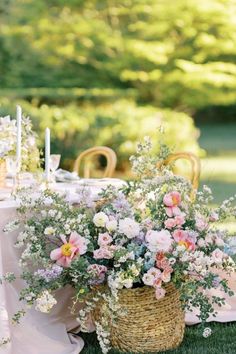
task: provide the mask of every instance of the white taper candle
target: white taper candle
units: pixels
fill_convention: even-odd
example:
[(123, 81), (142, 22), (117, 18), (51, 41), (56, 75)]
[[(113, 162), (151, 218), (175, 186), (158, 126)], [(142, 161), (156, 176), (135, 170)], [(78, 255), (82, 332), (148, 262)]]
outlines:
[(22, 110), (21, 106), (17, 105), (16, 107), (16, 111), (17, 129), (17, 135), (16, 150), (17, 168), (17, 169), (18, 174), (21, 170), (21, 150), (22, 132)]
[(48, 128), (46, 128), (45, 133), (45, 173), (46, 181), (49, 182), (50, 180), (50, 129)]

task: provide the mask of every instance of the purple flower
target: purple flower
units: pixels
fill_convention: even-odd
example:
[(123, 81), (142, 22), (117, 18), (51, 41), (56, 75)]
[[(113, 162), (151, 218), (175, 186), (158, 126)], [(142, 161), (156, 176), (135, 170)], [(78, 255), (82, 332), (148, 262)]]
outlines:
[(46, 282), (50, 282), (50, 281), (55, 279), (59, 277), (61, 274), (63, 270), (63, 268), (62, 267), (55, 264), (55, 265), (51, 266), (53, 267), (49, 269), (40, 269), (35, 272), (34, 275), (43, 278)]

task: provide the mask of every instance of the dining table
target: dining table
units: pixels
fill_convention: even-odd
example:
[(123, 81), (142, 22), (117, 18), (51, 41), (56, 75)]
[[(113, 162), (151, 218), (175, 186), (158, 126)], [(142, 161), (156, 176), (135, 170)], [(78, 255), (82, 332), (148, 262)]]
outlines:
[[(5, 274), (13, 272), (17, 279), (12, 283), (4, 282), (0, 285), (0, 342), (9, 338), (11, 340), (0, 347), (0, 354), (78, 354), (83, 349), (84, 343), (83, 339), (78, 335), (80, 329), (75, 315), (71, 314), (70, 308), (72, 304), (73, 289), (68, 286), (56, 292), (57, 304), (49, 314), (41, 313), (32, 308), (28, 309), (19, 324), (13, 324), (12, 319), (15, 313), (22, 309), (22, 305), (19, 300), (19, 294), (24, 285), (23, 281), (20, 277), (20, 272), (19, 259), (22, 251), (14, 246), (19, 230), (7, 234), (3, 231), (6, 224), (16, 218), (18, 205), (17, 199), (13, 199), (8, 189), (0, 191), (3, 195), (0, 201), (0, 277)], [(72, 200), (77, 190), (81, 188), (89, 188), (94, 198), (99, 198), (99, 193), (103, 187), (112, 184), (118, 188), (124, 184), (124, 182), (116, 179), (86, 180), (81, 180), (76, 183), (55, 183), (53, 188), (57, 191), (66, 193)], [(210, 317), (209, 321), (227, 322), (232, 321), (236, 321), (236, 295), (231, 297), (226, 296), (225, 304), (221, 307), (217, 308), (218, 314), (214, 317)], [(197, 311), (186, 313), (186, 324), (190, 325), (198, 323)], [(229, 276), (223, 274), (223, 276), (227, 276), (232, 289), (236, 291), (236, 274)], [(208, 294), (221, 295), (225, 295), (221, 289), (211, 289)], [(92, 321), (89, 324), (89, 330), (93, 332), (94, 328)]]

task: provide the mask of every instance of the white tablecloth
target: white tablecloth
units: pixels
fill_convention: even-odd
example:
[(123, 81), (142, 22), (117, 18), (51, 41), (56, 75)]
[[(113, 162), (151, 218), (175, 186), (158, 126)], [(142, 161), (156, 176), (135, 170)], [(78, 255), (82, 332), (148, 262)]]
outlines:
[[(0, 349), (0, 354), (77, 354), (83, 349), (83, 341), (80, 337), (67, 333), (70, 331), (74, 333), (79, 331), (78, 325), (75, 318), (71, 314), (69, 309), (73, 290), (69, 288), (60, 290), (57, 294), (58, 303), (50, 314), (43, 314), (32, 309), (27, 311), (20, 324), (12, 325), (11, 318), (16, 312), (22, 308), (22, 304), (18, 300), (19, 292), (23, 285), (21, 279), (9, 284), (0, 285), (0, 340), (5, 337), (11, 336), (11, 342)], [(21, 252), (13, 246), (16, 239), (17, 231), (7, 235), (2, 231), (7, 222), (11, 221), (16, 216), (16, 201), (0, 201), (0, 276), (8, 272), (14, 272), (17, 276), (19, 272), (18, 260)], [(226, 305), (218, 309), (218, 314), (216, 318), (209, 319), (221, 322), (236, 321), (236, 295), (231, 298), (227, 297)], [(186, 313), (186, 324), (194, 324), (199, 322), (195, 314)], [(236, 273), (229, 278), (231, 287), (236, 291)], [(69, 189), (73, 191), (73, 187), (60, 184), (58, 189)], [(96, 195), (100, 187), (91, 187)], [(91, 330), (93, 329), (91, 324)]]

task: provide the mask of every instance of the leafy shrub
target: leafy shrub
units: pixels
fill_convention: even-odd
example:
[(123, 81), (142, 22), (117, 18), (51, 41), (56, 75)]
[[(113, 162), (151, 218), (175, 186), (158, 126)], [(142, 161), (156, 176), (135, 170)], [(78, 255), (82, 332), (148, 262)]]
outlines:
[[(123, 171), (129, 168), (128, 158), (135, 150), (137, 141), (146, 135), (150, 135), (156, 143), (156, 152), (158, 148), (158, 141), (160, 138), (160, 133), (158, 129), (161, 125), (165, 130), (165, 142), (176, 151), (191, 151), (199, 154), (200, 150), (198, 145), (197, 140), (199, 134), (191, 117), (184, 113), (177, 112), (166, 109), (161, 109), (150, 106), (139, 106), (132, 101), (124, 100), (118, 100), (114, 104), (108, 103), (94, 105), (86, 104), (79, 106), (74, 102), (61, 107), (53, 105), (50, 106), (45, 104), (38, 106), (25, 101), (20, 102), (25, 113), (30, 115), (33, 122), (34, 126), (40, 137), (40, 143), (42, 148), (44, 141), (44, 131), (46, 127), (51, 128), (52, 146), (52, 152), (61, 154), (63, 158), (63, 166), (67, 168), (71, 168), (74, 160), (78, 154), (87, 148), (98, 145), (105, 145), (111, 147), (118, 154), (118, 168)], [(7, 99), (2, 99), (1, 112), (2, 116), (10, 112), (14, 114), (12, 102)]]

